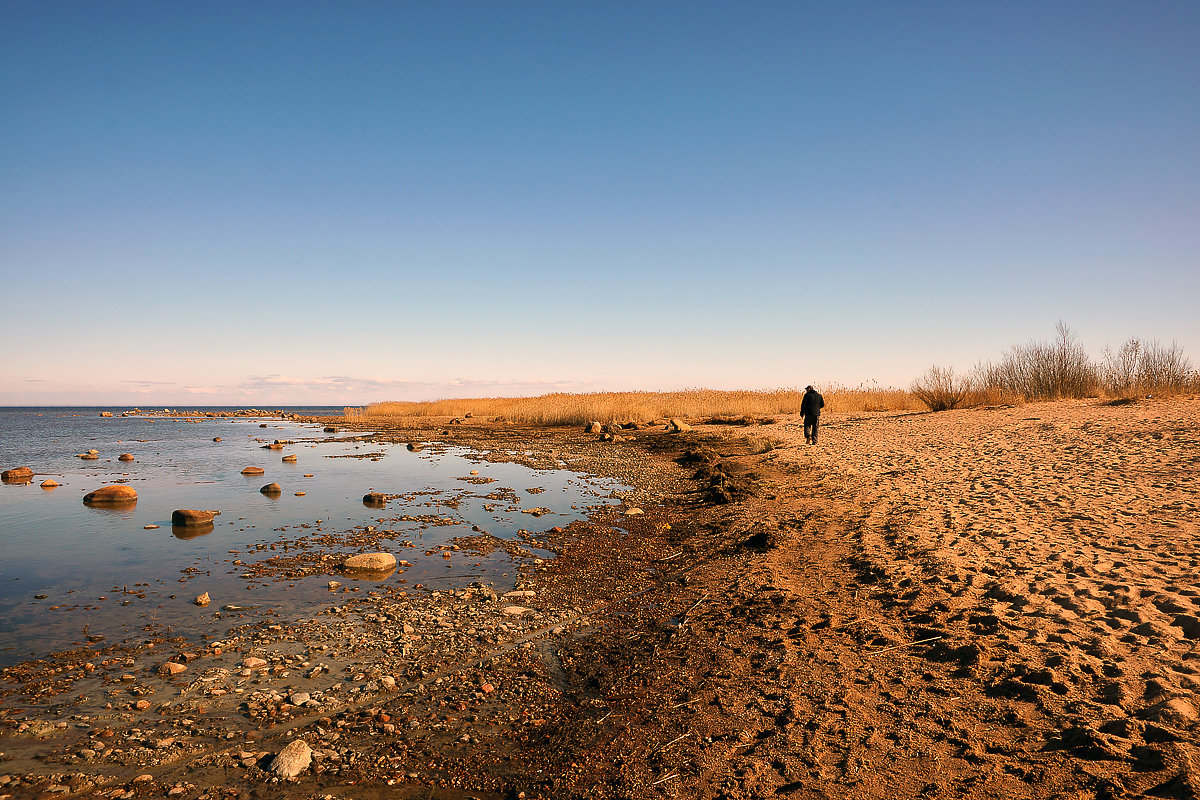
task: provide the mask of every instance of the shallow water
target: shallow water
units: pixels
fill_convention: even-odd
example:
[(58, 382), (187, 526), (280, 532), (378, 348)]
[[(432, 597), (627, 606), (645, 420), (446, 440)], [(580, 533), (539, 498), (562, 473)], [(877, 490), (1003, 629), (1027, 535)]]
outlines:
[[(425, 553), (479, 528), (501, 539), (520, 540), (522, 530), (536, 533), (582, 518), (587, 507), (605, 503), (617, 484), (562, 471), (535, 471), (519, 465), (477, 461), (465, 450), (409, 452), (404, 446), (351, 441), (353, 434), (324, 434), (319, 427), (282, 421), (238, 418), (98, 417), (99, 410), (0, 410), (0, 467), (30, 466), (36, 474), (33, 483), (0, 487), (0, 666), (52, 652), (97, 635), (110, 642), (138, 637), (140, 631), (167, 627), (181, 635), (215, 632), (254, 613), (310, 614), (339, 597), (326, 587), (332, 576), (348, 589), (381, 583), (451, 589), (480, 580), (507, 589), (516, 578), (516, 564), (500, 549), (486, 556), (467, 547), (446, 558)], [(378, 546), (413, 565), (378, 581), (360, 581), (329, 574), (287, 581), (246, 580), (246, 565), (285, 552), (281, 542), (317, 535), (331, 535), (333, 552), (357, 552), (338, 538), (368, 526), (394, 532)], [(119, 482), (137, 489), (139, 501), (131, 508), (88, 508), (81, 497), (102, 485)], [(171, 512), (178, 507), (221, 510), (211, 531), (200, 535), (170, 526)], [(362, 496), (369, 490), (406, 495), (381, 509), (364, 506)], [(258, 490), (270, 481), (280, 483), (284, 493), (272, 499)], [(191, 603), (202, 592), (210, 593), (213, 604), (204, 610)], [(296, 441), (282, 450), (261, 449), (275, 439)], [(99, 461), (81, 461), (76, 454), (98, 449)], [(49, 476), (63, 485), (49, 491), (38, 485)], [(264, 467), (265, 475), (239, 474), (248, 465)], [(551, 510), (537, 518), (520, 511), (535, 507)], [(230, 605), (253, 607), (252, 611), (219, 611)], [(122, 463), (116, 457), (128, 451), (136, 460)], [(521, 544), (539, 558), (552, 555)], [(296, 463), (281, 462), (290, 453), (299, 457)], [(398, 547), (407, 538), (415, 547)]]

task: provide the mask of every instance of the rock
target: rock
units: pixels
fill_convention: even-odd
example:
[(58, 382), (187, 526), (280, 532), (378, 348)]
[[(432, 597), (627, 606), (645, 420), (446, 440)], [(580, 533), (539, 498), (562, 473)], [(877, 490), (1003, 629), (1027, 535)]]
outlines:
[(0, 475), (0, 479), (5, 483), (24, 483), (31, 482), (33, 477), (33, 472), (31, 468), (25, 467), (18, 467), (7, 470), (4, 470)]
[(296, 706), (303, 706), (311, 700), (310, 694), (306, 692), (295, 692), (288, 696), (288, 702)]
[(47, 479), (40, 484), (41, 488), (48, 489), (57, 488), (60, 484), (56, 481), (52, 479)]
[(421, 443), (411, 442), (406, 445), (407, 450), (411, 452), (415, 452), (420, 450), (422, 446)]
[(214, 437), (212, 441), (215, 442), (220, 442), (222, 441), (222, 437), (221, 437), (217, 436), (219, 437)]
[(395, 678), (390, 675), (385, 675), (380, 677), (379, 682), (383, 688), (389, 691), (393, 691), (396, 689), (397, 685)]
[(337, 427), (327, 426), (323, 429), (325, 433), (336, 433), (337, 431)]
[(337, 581), (332, 580), (328, 582), (327, 587), (331, 591), (339, 588), (343, 585)]
[(89, 449), (86, 454), (93, 455), (98, 455), (99, 451), (96, 449)]
[(644, 514), (644, 511), (640, 508), (630, 508), (624, 512), (626, 516), (639, 516)]
[(130, 462), (135, 460), (133, 455), (129, 453), (122, 453), (118, 458), (119, 461), (126, 462)]
[(146, 524), (148, 525), (144, 525), (144, 529), (147, 530), (151, 530), (158, 529), (160, 526), (156, 524)]
[(293, 778), (310, 767), (312, 759), (312, 751), (308, 744), (302, 739), (295, 739), (274, 757), (269, 768), (272, 773), (284, 778)]
[(372, 492), (363, 496), (363, 503), (367, 505), (386, 505), (387, 497), (384, 493)]
[(267, 495), (278, 495), (282, 494), (282, 487), (277, 483), (273, 482), (264, 486), (260, 489), (260, 493)]
[(306, 496), (306, 492), (304, 491), (298, 491), (294, 493), (294, 496), (301, 497)]
[(247, 657), (242, 661), (242, 666), (249, 669), (253, 669), (266, 667), (268, 664), (267, 660), (257, 657)]
[(397, 559), (390, 553), (379, 552), (354, 555), (349, 557), (343, 562), (342, 567), (347, 570), (380, 571), (395, 569)]
[(589, 434), (598, 434), (602, 432), (603, 428), (602, 424), (598, 421), (590, 421), (585, 428), (585, 432)]
[(688, 432), (692, 430), (691, 426), (690, 426), (678, 418), (672, 418), (667, 425), (667, 430), (672, 433)]
[(99, 416), (102, 417), (113, 417), (113, 413), (108, 411), (102, 411), (104, 412), (100, 412)]
[(159, 666), (158, 671), (161, 674), (171, 676), (181, 674), (187, 670), (187, 666), (179, 663), (168, 661)]
[(282, 462), (293, 463), (298, 461), (298, 456), (293, 454), (291, 455), (286, 455), (282, 457)]
[(277, 443), (271, 443), (263, 446), (264, 449), (277, 450), (283, 450), (284, 445)]
[(533, 610), (533, 609), (526, 607), (514, 605), (510, 605), (502, 608), (500, 612), (507, 616), (520, 616)]
[(136, 702), (135, 707), (139, 710), (146, 710), (150, 708), (151, 704), (148, 700), (142, 699)]
[(193, 601), (195, 605), (203, 607), (208, 606), (211, 602), (210, 594), (206, 592), (196, 597)]
[(214, 517), (220, 512), (211, 510), (182, 509), (178, 509), (172, 512), (172, 525), (184, 527), (189, 526), (204, 525), (213, 523)]
[(247, 466), (241, 472), (241, 474), (246, 475), (260, 475), (265, 474), (265, 470), (261, 467)]
[(87, 453), (83, 453), (78, 456), (80, 459), (87, 460), (98, 460), (99, 456), (94, 453), (89, 452)]
[(137, 503), (137, 492), (131, 487), (123, 485), (108, 485), (96, 490), (84, 496), (83, 502), (88, 505), (123, 505)]

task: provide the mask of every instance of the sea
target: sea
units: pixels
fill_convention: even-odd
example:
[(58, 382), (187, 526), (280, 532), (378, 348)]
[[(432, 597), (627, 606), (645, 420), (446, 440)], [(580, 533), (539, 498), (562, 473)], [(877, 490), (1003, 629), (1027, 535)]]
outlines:
[[(364, 441), (362, 432), (325, 433), (322, 427), (277, 416), (195, 416), (195, 412), (236, 410), (210, 406), (125, 414), (121, 408), (0, 407), (0, 470), (29, 466), (36, 475), (30, 483), (0, 485), (0, 668), (91, 642), (132, 643), (165, 631), (184, 637), (212, 636), (252, 618), (309, 615), (339, 601), (339, 593), (391, 583), (412, 590), (457, 589), (480, 581), (505, 591), (514, 585), (522, 561), (553, 558), (553, 553), (537, 547), (537, 534), (585, 517), (591, 507), (616, 502), (618, 483), (561, 469), (535, 470), (518, 464), (483, 460), (484, 454), (458, 448), (420, 447)], [(265, 580), (251, 575), (254, 562), (298, 550), (297, 542), (320, 536), (327, 551), (348, 555), (364, 549), (353, 538), (369, 530), (387, 532), (378, 547), (411, 564), (385, 577), (359, 578), (334, 573), (284, 580)], [(108, 508), (85, 505), (83, 495), (114, 482), (136, 489), (136, 505)], [(174, 509), (219, 510), (212, 529), (172, 528)], [(512, 557), (503, 549), (453, 548), (454, 539), (483, 533), (521, 545)], [(296, 407), (271, 410), (306, 416), (342, 416), (342, 407)], [(368, 491), (400, 496), (381, 509), (363, 503)], [(283, 488), (279, 495), (262, 495), (259, 488), (274, 481)], [(202, 609), (192, 601), (205, 592), (212, 604)], [(263, 475), (242, 475), (247, 465), (264, 468)], [(277, 441), (290, 443), (275, 451), (264, 446)], [(92, 449), (97, 459), (79, 458)], [(331, 579), (344, 585), (331, 592)], [(48, 478), (60, 486), (42, 488)]]

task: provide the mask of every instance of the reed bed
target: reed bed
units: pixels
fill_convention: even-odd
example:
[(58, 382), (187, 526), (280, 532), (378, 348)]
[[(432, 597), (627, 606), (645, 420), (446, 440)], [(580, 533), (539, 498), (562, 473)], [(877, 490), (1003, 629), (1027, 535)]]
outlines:
[[(591, 421), (624, 421), (647, 422), (675, 417), (686, 418), (717, 418), (762, 420), (780, 414), (798, 414), (803, 391), (788, 388), (762, 391), (694, 389), (672, 392), (647, 392), (555, 393), (534, 397), (459, 398), (420, 402), (375, 402), (364, 409), (346, 409), (348, 417), (500, 417), (515, 423), (545, 426), (583, 425)], [(861, 386), (856, 388), (830, 387), (823, 392), (828, 411), (855, 412), (918, 409), (919, 403), (908, 391)]]

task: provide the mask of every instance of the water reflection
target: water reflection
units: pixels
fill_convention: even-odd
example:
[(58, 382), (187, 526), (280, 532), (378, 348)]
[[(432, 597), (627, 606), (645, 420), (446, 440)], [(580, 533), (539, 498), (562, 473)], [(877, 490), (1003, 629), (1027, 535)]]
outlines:
[(176, 539), (187, 540), (197, 538), (212, 533), (215, 529), (215, 525), (212, 521), (207, 523), (184, 525), (172, 524), (172, 533)]

